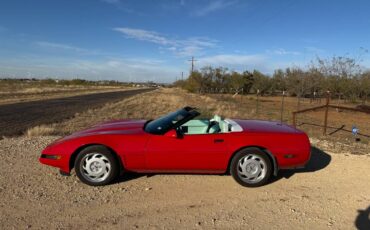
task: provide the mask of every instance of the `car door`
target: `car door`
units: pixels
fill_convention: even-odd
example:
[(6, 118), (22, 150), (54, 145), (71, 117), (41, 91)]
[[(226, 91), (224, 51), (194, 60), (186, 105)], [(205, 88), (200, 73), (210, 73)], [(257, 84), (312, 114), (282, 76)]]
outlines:
[(147, 144), (146, 157), (146, 168), (150, 171), (175, 172), (224, 172), (228, 163), (228, 148), (227, 144), (230, 133), (217, 133), (213, 134), (201, 134), (183, 135), (179, 136), (175, 135), (152, 135)]

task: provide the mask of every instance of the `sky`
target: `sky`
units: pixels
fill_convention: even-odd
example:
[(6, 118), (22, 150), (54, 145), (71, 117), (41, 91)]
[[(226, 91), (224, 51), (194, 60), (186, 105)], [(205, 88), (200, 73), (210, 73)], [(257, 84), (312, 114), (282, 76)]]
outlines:
[(136, 0), (0, 0), (0, 77), (23, 78), (81, 78), (93, 80), (100, 80), (172, 82), (181, 78), (182, 71), (185, 77), (189, 74), (190, 66), (189, 59), (194, 56), (196, 69), (206, 66), (218, 67), (222, 66), (234, 71), (241, 71), (257, 69), (266, 74), (272, 74), (276, 68), (297, 67), (305, 68), (316, 57), (348, 56), (358, 59), (364, 67), (370, 68), (370, 54), (365, 50), (370, 49), (370, 1), (364, 0), (339, 1), (315, 0)]

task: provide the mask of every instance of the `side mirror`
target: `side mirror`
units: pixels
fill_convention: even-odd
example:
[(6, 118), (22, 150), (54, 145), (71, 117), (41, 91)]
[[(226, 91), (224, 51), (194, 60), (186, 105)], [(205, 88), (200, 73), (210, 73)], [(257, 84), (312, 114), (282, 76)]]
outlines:
[(170, 130), (164, 134), (164, 136), (174, 138), (178, 138), (178, 135), (176, 130), (174, 129), (172, 129)]

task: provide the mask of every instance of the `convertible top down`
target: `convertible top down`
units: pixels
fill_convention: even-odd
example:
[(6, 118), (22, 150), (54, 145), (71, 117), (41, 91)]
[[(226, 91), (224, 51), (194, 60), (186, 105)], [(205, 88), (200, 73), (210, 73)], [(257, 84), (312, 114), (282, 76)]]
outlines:
[(200, 173), (217, 174), (230, 173), (237, 182), (243, 186), (254, 187), (267, 183), (270, 177), (277, 174), (279, 169), (284, 169), (302, 167), (307, 163), (310, 157), (310, 144), (307, 135), (303, 132), (288, 125), (277, 122), (257, 120), (224, 119), (216, 115), (211, 119), (195, 119), (200, 113), (195, 108), (186, 107), (154, 120), (119, 120), (99, 124), (56, 141), (44, 149), (40, 158), (41, 163), (60, 168), (61, 173), (68, 174), (74, 168), (77, 176), (84, 183), (95, 186), (111, 183), (119, 174), (127, 172), (150, 173)]

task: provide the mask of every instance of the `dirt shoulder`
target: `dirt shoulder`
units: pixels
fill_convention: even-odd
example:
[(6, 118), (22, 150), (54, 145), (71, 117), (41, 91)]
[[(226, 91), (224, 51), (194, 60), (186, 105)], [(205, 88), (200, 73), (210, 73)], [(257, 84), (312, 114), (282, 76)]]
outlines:
[[(122, 177), (119, 183), (103, 187), (89, 187), (79, 182), (75, 175), (68, 177), (61, 176), (56, 169), (38, 163), (39, 152), (57, 136), (46, 137), (30, 138), (20, 137), (0, 140), (0, 153), (4, 163), (0, 169), (0, 225), (5, 229), (22, 229), (26, 228), (47, 229), (53, 228), (68, 229), (72, 228), (87, 229), (105, 228), (114, 229), (211, 229), (239, 229), (243, 227), (254, 229), (354, 229), (356, 225), (365, 226), (370, 223), (368, 217), (370, 205), (370, 176), (368, 172), (370, 163), (370, 155), (355, 155), (323, 151), (318, 147), (314, 149), (314, 155), (306, 170), (282, 172), (274, 182), (259, 188), (243, 188), (234, 181), (231, 176), (223, 175), (157, 175), (145, 176), (130, 174)], [(358, 212), (367, 209), (367, 216)]]

